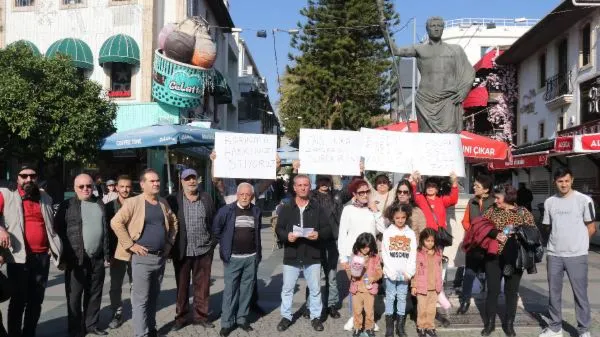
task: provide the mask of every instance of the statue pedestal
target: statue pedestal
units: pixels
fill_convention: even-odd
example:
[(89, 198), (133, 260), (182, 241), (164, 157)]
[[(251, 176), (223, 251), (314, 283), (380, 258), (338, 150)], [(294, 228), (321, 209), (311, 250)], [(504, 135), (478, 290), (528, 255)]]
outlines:
[(457, 204), (453, 207), (447, 209), (447, 222), (448, 230), (453, 237), (453, 245), (444, 249), (444, 255), (449, 258), (448, 265), (450, 268), (464, 265), (465, 261), (465, 255), (461, 248), (464, 235), (464, 230), (461, 222), (462, 222), (468, 201), (473, 196), (466, 194), (460, 194)]

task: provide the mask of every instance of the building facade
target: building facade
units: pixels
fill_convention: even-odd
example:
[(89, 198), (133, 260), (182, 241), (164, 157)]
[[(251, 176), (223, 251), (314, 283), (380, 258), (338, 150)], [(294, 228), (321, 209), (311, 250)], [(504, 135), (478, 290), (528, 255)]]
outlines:
[(551, 173), (558, 167), (569, 167), (575, 174), (574, 188), (593, 197), (597, 207), (600, 201), (600, 159), (595, 152), (579, 153), (569, 149), (559, 149), (561, 137), (600, 133), (600, 112), (598, 108), (600, 84), (600, 47), (597, 43), (600, 20), (600, 8), (575, 7), (571, 0), (561, 3), (526, 34), (514, 43), (512, 47), (497, 59), (497, 63), (515, 66), (518, 74), (518, 93), (519, 101), (517, 111), (516, 148), (513, 152), (520, 160), (508, 166), (512, 170), (514, 183), (526, 183), (534, 193), (534, 209), (543, 212), (543, 200), (555, 192)]

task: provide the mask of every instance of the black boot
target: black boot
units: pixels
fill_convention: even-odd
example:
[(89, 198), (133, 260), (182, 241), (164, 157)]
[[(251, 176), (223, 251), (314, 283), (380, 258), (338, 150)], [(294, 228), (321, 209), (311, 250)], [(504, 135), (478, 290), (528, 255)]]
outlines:
[(450, 322), (447, 317), (447, 314), (439, 312), (436, 312), (435, 319), (437, 319), (441, 324), (444, 328), (448, 328), (450, 326)]
[(405, 315), (401, 315), (397, 317), (396, 326), (396, 333), (398, 337), (407, 337), (405, 330), (406, 317)]
[(481, 336), (490, 336), (490, 335), (495, 329), (495, 317), (491, 319), (486, 319), (484, 322), (484, 328), (481, 332)]
[(503, 325), (503, 329), (507, 337), (516, 337), (516, 332), (514, 329), (514, 318), (510, 317), (506, 317), (504, 322)]
[(385, 316), (386, 328), (385, 337), (393, 337), (394, 333), (394, 316), (392, 315), (387, 315)]
[(470, 301), (461, 301), (460, 304), (460, 306), (457, 311), (457, 314), (465, 314), (468, 312), (470, 305)]

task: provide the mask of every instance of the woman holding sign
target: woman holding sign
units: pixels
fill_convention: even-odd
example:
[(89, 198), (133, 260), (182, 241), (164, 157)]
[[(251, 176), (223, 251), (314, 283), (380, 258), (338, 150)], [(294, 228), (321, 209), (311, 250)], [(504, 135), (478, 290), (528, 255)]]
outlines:
[[(349, 186), (348, 190), (353, 196), (353, 202), (344, 207), (341, 215), (338, 239), (339, 260), (345, 271), (349, 268), (349, 260), (352, 255), (352, 248), (359, 235), (366, 232), (375, 236), (385, 230), (384, 218), (382, 214), (378, 209), (373, 200), (370, 200), (370, 189), (368, 183), (363, 179), (355, 179)], [(351, 330), (353, 325), (353, 321), (351, 318), (343, 328)], [(376, 332), (379, 328), (375, 326)]]

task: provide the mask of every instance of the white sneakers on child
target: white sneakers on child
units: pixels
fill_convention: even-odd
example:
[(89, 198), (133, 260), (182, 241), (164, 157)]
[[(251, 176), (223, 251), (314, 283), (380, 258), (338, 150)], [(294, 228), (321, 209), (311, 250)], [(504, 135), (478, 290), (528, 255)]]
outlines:
[[(353, 318), (354, 317), (350, 317), (350, 319), (345, 323), (344, 328), (345, 331), (351, 331), (354, 329)], [(379, 327), (375, 322), (374, 327), (374, 329), (373, 330), (377, 332), (378, 330), (379, 332)]]
[(538, 337), (563, 337), (563, 331), (562, 329), (557, 332), (552, 331), (549, 327), (547, 327), (540, 333)]

